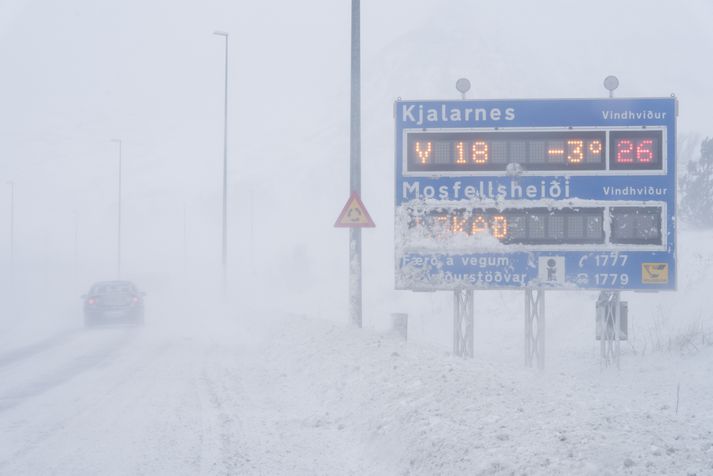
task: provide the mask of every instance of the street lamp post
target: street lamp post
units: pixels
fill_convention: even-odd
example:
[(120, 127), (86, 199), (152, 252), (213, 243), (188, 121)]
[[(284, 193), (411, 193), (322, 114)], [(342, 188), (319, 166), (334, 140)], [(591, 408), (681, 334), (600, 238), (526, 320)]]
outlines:
[(118, 161), (118, 205), (117, 228), (117, 279), (121, 277), (121, 248), (122, 214), (122, 139), (112, 139), (112, 142), (117, 142), (119, 147), (118, 152), (119, 152)]
[[(360, 0), (352, 0), (351, 45), (350, 135), (350, 192), (361, 195), (361, 110), (360, 23)], [(360, 328), (362, 327), (362, 241), (361, 228), (353, 226), (350, 230), (350, 274), (349, 278), (350, 300), (350, 315), (352, 324)]]
[(10, 259), (11, 269), (14, 264), (14, 206), (15, 184), (12, 180), (7, 182), (10, 187), (10, 200), (11, 198), (10, 207)]
[(223, 178), (222, 203), (222, 285), (224, 295), (227, 291), (227, 155), (228, 151), (227, 140), (228, 116), (228, 33), (221, 31), (215, 31), (214, 34), (225, 38), (225, 61), (224, 72), (225, 76), (224, 83), (224, 143), (223, 166)]

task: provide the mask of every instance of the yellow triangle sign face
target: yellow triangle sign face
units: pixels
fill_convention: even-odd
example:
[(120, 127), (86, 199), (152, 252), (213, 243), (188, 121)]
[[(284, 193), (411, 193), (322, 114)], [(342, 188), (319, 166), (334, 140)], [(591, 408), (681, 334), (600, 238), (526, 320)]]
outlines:
[(357, 193), (353, 192), (343, 209), (334, 225), (336, 227), (375, 227), (374, 223)]

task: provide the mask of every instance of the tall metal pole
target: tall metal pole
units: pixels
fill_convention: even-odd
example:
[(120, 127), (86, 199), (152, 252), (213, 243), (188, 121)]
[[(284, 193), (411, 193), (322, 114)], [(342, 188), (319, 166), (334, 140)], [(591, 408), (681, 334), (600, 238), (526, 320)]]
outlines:
[[(473, 290), (454, 289), (454, 317), (453, 334), (454, 338), (453, 351), (454, 355), (462, 357), (468, 357), (472, 358), (474, 354), (474, 313)], [(461, 94), (461, 99), (466, 101), (466, 93), (470, 90), (471, 84), (467, 78), (459, 78), (456, 83), (456, 88)]]
[(184, 201), (183, 208), (183, 265), (183, 269), (184, 277), (187, 270), (187, 215), (186, 204)]
[(74, 274), (74, 281), (75, 289), (79, 284), (78, 244), (78, 231), (79, 227), (78, 220), (78, 214), (75, 210), (73, 214), (74, 222), (74, 238), (73, 242)]
[(249, 246), (250, 256), (250, 272), (253, 277), (255, 274), (255, 235), (254, 230), (255, 226), (254, 205), (254, 189), (252, 186), (250, 189), (250, 242)]
[[(360, 156), (361, 152), (360, 103), (360, 0), (352, 0), (351, 47), (351, 108), (350, 131), (350, 192), (361, 195), (361, 177)], [(361, 228), (354, 227), (350, 229), (350, 275), (349, 281), (350, 295), (350, 310), (351, 322), (358, 327), (362, 327), (362, 291)]]
[(10, 205), (10, 260), (11, 270), (14, 265), (14, 206), (15, 184), (13, 181), (8, 181), (8, 185), (10, 186), (10, 197), (11, 201)]
[(119, 147), (118, 174), (118, 213), (117, 222), (118, 220), (117, 229), (117, 279), (121, 278), (121, 256), (122, 220), (122, 139), (113, 139), (112, 141), (118, 143)]
[(222, 284), (223, 294), (225, 295), (227, 291), (227, 161), (228, 147), (227, 142), (228, 120), (228, 33), (220, 31), (215, 31), (214, 34), (225, 38), (225, 62), (224, 71), (225, 75), (224, 82), (224, 146), (223, 169), (223, 175), (222, 179), (223, 183), (222, 200)]

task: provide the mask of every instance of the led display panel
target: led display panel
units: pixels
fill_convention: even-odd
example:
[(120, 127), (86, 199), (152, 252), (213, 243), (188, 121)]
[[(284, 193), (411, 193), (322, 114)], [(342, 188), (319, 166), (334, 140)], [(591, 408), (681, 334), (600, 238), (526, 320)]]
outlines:
[(633, 130), (613, 131), (578, 131), (476, 132), (421, 132), (409, 134), (407, 141), (407, 167), (409, 172), (458, 172), (503, 171), (507, 169), (508, 164), (515, 163), (530, 171), (542, 171), (615, 170), (661, 170), (663, 166), (662, 130)]
[(439, 209), (414, 213), (410, 219), (409, 227), (434, 240), (434, 244), (454, 234), (464, 234), (470, 236), (489, 234), (505, 244), (528, 244), (532, 245), (549, 244), (603, 244), (607, 242), (605, 228), (609, 228), (609, 243), (622, 244), (661, 245), (662, 239), (662, 207), (613, 207), (609, 208), (610, 220), (608, 226), (604, 219), (605, 207), (550, 209), (541, 207), (522, 209)]
[(394, 104), (395, 132), (395, 285), (397, 289), (430, 290), (550, 288), (555, 289), (640, 290), (675, 290), (678, 275), (676, 264), (676, 133), (677, 100), (674, 96), (661, 98), (397, 100)]
[(483, 234), (489, 234), (506, 244), (591, 244), (604, 243), (604, 208), (571, 208), (563, 209), (530, 208), (501, 210), (491, 209), (461, 209), (428, 211), (413, 216), (410, 223), (411, 228), (418, 228), (421, 232), (436, 240), (446, 238), (450, 235), (460, 233), (472, 236)]
[(409, 134), (407, 142), (408, 171), (504, 171), (509, 163), (519, 163), (529, 170), (601, 170), (605, 168), (605, 155), (606, 133), (602, 131), (538, 131), (534, 132), (457, 132), (417, 133)]
[(613, 207), (610, 209), (611, 217), (611, 242), (622, 244), (661, 244), (662, 238), (662, 232), (661, 228), (662, 224), (660, 207)]
[(662, 133), (659, 129), (650, 131), (610, 131), (610, 169), (615, 170), (660, 170), (663, 164), (662, 151)]

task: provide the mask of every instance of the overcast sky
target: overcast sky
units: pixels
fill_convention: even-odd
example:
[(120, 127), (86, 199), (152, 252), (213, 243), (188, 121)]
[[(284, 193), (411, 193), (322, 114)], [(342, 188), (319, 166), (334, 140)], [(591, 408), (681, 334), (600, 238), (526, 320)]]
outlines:
[[(110, 274), (114, 261), (118, 147), (111, 139), (123, 140), (125, 237), (127, 268), (140, 275), (182, 261), (184, 213), (187, 218), (189, 253), (195, 264), (216, 265), (219, 259), (224, 40), (212, 34), (215, 29), (230, 32), (230, 83), (229, 104), (231, 259), (241, 268), (261, 250), (266, 257), (252, 267), (315, 268), (313, 288), (333, 285), (328, 277), (345, 270), (346, 236), (330, 227), (347, 197), (350, 1), (323, 0), (258, 2), (141, 0), (102, 1), (0, 0), (0, 209), (0, 262), (9, 259), (9, 180), (16, 182), (16, 249), (18, 262), (56, 261), (58, 270), (72, 263), (75, 225), (79, 230), (80, 261), (95, 274)], [(455, 80), (464, 75), (474, 83), (470, 98), (545, 97), (603, 97), (602, 78), (612, 73), (622, 81), (617, 96), (667, 96), (674, 92), (680, 99), (680, 133), (713, 135), (711, 76), (713, 2), (702, 0), (682, 2), (618, 1), (501, 1), (433, 0), (374, 2), (362, 1), (364, 140), (364, 197), (379, 227), (366, 238), (384, 287), (392, 280), (393, 150), (392, 101), (397, 98), (456, 98)]]

